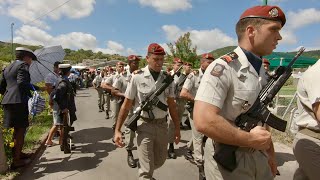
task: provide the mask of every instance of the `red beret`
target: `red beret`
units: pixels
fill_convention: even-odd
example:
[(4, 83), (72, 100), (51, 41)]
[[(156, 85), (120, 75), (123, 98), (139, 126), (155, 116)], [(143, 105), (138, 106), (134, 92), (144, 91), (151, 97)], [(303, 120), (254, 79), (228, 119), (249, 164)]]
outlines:
[(125, 63), (121, 61), (117, 62), (117, 65), (125, 65)]
[(264, 58), (262, 58), (263, 63), (270, 65), (270, 63), (268, 59)]
[(156, 43), (153, 43), (149, 45), (148, 49), (148, 53), (151, 53), (157, 55), (165, 55), (165, 51), (164, 50), (160, 45)]
[(191, 66), (193, 65), (189, 62), (185, 62), (184, 65)]
[(202, 59), (215, 60), (215, 59), (212, 54), (208, 53), (205, 53), (201, 55)]
[(286, 18), (284, 12), (277, 6), (271, 6), (265, 5), (267, 6), (255, 6), (248, 9), (244, 11), (242, 15), (240, 16), (240, 20), (246, 18), (259, 18), (271, 20), (278, 21), (280, 21), (282, 24), (283, 27), (286, 22)]
[(181, 59), (176, 57), (176, 58), (173, 59), (173, 62), (176, 63), (183, 63)]
[(140, 60), (141, 59), (137, 56), (135, 55), (132, 55), (128, 56), (127, 60), (128, 58), (128, 61)]

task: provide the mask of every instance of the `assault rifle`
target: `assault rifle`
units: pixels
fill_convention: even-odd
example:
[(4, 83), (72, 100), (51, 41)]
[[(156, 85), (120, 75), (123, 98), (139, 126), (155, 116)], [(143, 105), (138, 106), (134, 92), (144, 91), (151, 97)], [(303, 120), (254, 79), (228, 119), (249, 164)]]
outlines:
[(142, 103), (141, 102), (140, 106), (135, 109), (132, 116), (131, 117), (125, 124), (127, 127), (133, 131), (136, 131), (137, 129), (137, 122), (139, 119), (142, 111), (144, 111), (148, 112), (149, 116), (150, 119), (154, 119), (154, 114), (153, 116), (152, 110), (159, 102), (158, 96), (172, 83), (174, 79), (174, 75), (183, 67), (181, 65), (178, 70), (172, 75), (167, 75), (165, 79), (163, 81), (155, 90), (150, 92), (146, 97)]
[(180, 78), (179, 76), (178, 82), (175, 86), (175, 95), (178, 95), (178, 97), (180, 93), (184, 84), (184, 83), (186, 80), (188, 76), (188, 75), (181, 73)]
[[(305, 49), (306, 48), (302, 47), (288, 65), (287, 67), (280, 66), (276, 69), (275, 74), (271, 78), (267, 84), (261, 91), (257, 99), (251, 107), (247, 112), (237, 117), (235, 121), (235, 125), (241, 129), (248, 132), (256, 126), (257, 126), (260, 121), (262, 125), (266, 124), (280, 131), (284, 132), (286, 128), (287, 122), (281, 119), (274, 115), (269, 111), (267, 107), (278, 92), (285, 83), (292, 73), (292, 67), (295, 62)], [(237, 167), (235, 152), (237, 150), (238, 146), (217, 143), (215, 147), (215, 153), (213, 157), (217, 163), (226, 169), (231, 172)]]
[(71, 139), (72, 139), (69, 133), (70, 131), (74, 131), (74, 127), (72, 127), (70, 126), (70, 122), (69, 113), (64, 113), (62, 114), (63, 122), (63, 127), (61, 135), (62, 135), (62, 143), (60, 147), (62, 152), (63, 150), (65, 155), (66, 154), (71, 153), (71, 145), (72, 147)]

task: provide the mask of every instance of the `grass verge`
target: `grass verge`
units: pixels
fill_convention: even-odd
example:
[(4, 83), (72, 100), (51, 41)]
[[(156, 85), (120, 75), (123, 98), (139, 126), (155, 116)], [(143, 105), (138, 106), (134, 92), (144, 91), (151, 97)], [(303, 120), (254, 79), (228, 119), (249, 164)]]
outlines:
[(24, 150), (27, 151), (32, 151), (33, 148), (41, 142), (41, 138), (43, 135), (43, 134), (48, 132), (48, 131), (52, 126), (52, 115), (44, 115), (44, 113), (40, 115), (35, 117), (34, 119), (30, 121), (30, 125), (27, 131), (27, 134), (25, 138)]
[[(47, 133), (48, 131), (52, 126), (52, 115), (47, 115), (47, 111), (44, 111), (43, 113), (38, 116), (37, 116), (32, 120), (30, 120), (30, 125), (27, 131), (27, 132), (23, 149), (24, 152), (35, 152), (38, 147), (40, 146), (43, 135)], [(18, 173), (20, 172), (12, 171), (8, 171), (7, 173), (2, 175), (0, 173), (0, 179), (9, 180), (13, 179), (20, 174)]]

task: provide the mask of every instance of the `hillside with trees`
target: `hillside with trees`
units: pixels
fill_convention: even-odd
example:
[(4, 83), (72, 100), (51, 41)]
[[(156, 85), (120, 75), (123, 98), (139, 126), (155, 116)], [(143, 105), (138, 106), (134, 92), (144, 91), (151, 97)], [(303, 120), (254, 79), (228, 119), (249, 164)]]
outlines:
[[(72, 50), (67, 48), (65, 49), (64, 49), (66, 53), (65, 60), (69, 60), (74, 64), (81, 62), (85, 59), (98, 59), (117, 60), (124, 60), (127, 58), (126, 57), (116, 54), (105, 54), (99, 51), (100, 52), (95, 53), (91, 50), (86, 50), (82, 49), (76, 50)], [(12, 48), (11, 43), (1, 42), (0, 40), (0, 61), (3, 63), (10, 62), (12, 58)], [(42, 48), (42, 46), (35, 46), (25, 45), (14, 43), (13, 45), (13, 49), (20, 46), (26, 47), (34, 51), (34, 50)]]
[[(192, 43), (190, 39), (190, 34), (186, 33), (186, 34), (182, 36), (174, 43), (168, 43), (169, 48), (172, 55), (167, 55), (168, 62), (172, 62), (173, 57), (178, 57), (194, 64), (194, 68), (199, 66), (198, 62), (193, 60), (196, 56), (195, 51), (196, 53), (196, 47), (192, 48)], [(66, 53), (65, 60), (70, 60), (74, 64), (82, 62), (82, 60), (87, 59), (96, 59), (119, 60), (126, 60), (126, 57), (118, 54), (105, 54), (101, 52), (96, 53), (91, 50), (86, 50), (82, 49), (76, 50), (72, 50), (67, 48), (64, 49)], [(9, 63), (12, 58), (12, 48), (11, 43), (1, 42), (0, 40), (0, 65)], [(211, 51), (211, 52), (215, 58), (217, 58), (234, 50), (237, 46), (229, 46), (221, 48)], [(315, 58), (320, 59), (320, 50), (314, 50), (312, 51), (307, 51), (303, 53), (303, 56)], [(37, 49), (42, 48), (42, 46), (35, 46), (25, 45), (14, 43), (13, 46), (13, 50), (15, 47), (22, 46), (27, 47), (33, 51)], [(296, 54), (296, 52), (275, 52), (279, 57), (283, 54)]]

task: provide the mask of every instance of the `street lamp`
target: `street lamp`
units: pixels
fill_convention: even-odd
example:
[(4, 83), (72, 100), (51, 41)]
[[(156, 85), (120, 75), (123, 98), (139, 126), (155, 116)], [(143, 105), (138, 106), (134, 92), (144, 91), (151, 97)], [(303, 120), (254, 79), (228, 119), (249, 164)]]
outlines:
[(12, 61), (14, 61), (14, 54), (13, 41), (13, 29), (14, 23), (11, 23), (11, 49)]

